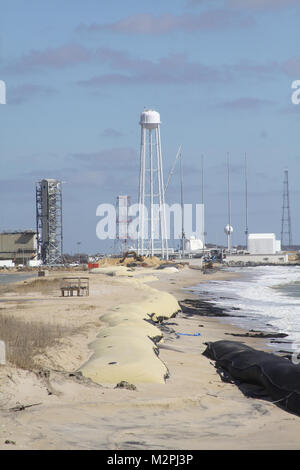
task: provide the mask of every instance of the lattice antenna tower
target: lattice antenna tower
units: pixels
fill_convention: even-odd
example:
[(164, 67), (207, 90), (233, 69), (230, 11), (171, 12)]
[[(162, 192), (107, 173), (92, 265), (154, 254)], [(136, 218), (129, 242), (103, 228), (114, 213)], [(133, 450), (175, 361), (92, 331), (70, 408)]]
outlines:
[(131, 197), (127, 195), (117, 195), (116, 210), (116, 234), (115, 253), (123, 253), (128, 251), (131, 238), (129, 232), (129, 226), (132, 221), (132, 217), (128, 215), (128, 211), (131, 204)]
[(285, 246), (290, 247), (292, 246), (292, 241), (291, 218), (290, 210), (289, 193), (288, 168), (284, 172), (283, 196), (282, 214), (281, 233), (281, 247)]
[(36, 221), (37, 233), (38, 251), (39, 257), (45, 265), (53, 265), (62, 263), (63, 259), (63, 246), (62, 223), (62, 182), (54, 179), (44, 179), (36, 183)]

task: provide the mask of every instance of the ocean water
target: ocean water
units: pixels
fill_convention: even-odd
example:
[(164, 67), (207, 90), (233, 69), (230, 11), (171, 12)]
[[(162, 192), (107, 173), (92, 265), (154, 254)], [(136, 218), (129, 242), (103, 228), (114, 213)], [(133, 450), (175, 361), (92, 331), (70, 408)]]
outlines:
[[(287, 340), (300, 344), (300, 266), (260, 266), (262, 267), (230, 268), (226, 270), (237, 273), (239, 277), (228, 280), (211, 281), (197, 285), (189, 290), (199, 294), (204, 299), (224, 308), (226, 312), (232, 316), (226, 318), (226, 322), (248, 329), (255, 329), (266, 332), (278, 332), (288, 334)], [(294, 345), (283, 348), (291, 349)]]

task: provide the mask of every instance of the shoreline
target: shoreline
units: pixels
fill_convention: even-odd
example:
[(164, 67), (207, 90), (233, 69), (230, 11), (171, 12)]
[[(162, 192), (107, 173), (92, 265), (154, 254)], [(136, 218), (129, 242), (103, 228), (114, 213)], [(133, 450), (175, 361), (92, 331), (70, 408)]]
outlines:
[[(160, 281), (152, 284), (157, 288), (162, 289), (166, 288), (171, 294), (175, 296), (180, 305), (182, 306), (186, 300), (202, 304), (202, 306), (203, 314), (199, 315), (199, 321), (206, 320), (212, 323), (218, 323), (220, 328), (229, 329), (231, 328), (233, 334), (245, 335), (251, 330), (239, 326), (230, 322), (231, 317), (233, 320), (235, 317), (226, 311), (226, 309), (203, 297), (199, 294), (192, 291), (193, 287), (198, 284), (209, 282), (209, 281), (222, 280), (226, 281), (232, 279), (240, 277), (240, 274), (229, 271), (221, 270), (208, 274), (202, 275), (202, 272), (198, 277), (191, 273), (183, 279), (178, 282), (174, 285), (170, 278), (165, 280), (165, 282)], [(257, 339), (261, 348), (270, 352), (274, 350), (267, 344), (264, 337), (254, 338), (250, 337), (250, 341)], [(197, 307), (194, 313), (188, 317), (192, 319), (193, 315), (197, 315)], [(192, 284), (186, 285), (187, 281), (192, 282)], [(225, 322), (221, 320), (225, 318), (229, 320)], [(275, 331), (273, 336), (272, 334), (272, 338), (277, 336)], [(245, 337), (245, 342), (247, 341), (249, 337)], [(211, 311), (211, 314), (207, 314), (207, 311)], [(252, 344), (256, 343), (254, 340)]]
[[(204, 342), (225, 339), (241, 341), (255, 348), (269, 351), (264, 338), (227, 336), (230, 334), (246, 334), (246, 330), (220, 322), (218, 318), (181, 313), (155, 326), (163, 329), (163, 342), (158, 342), (159, 358), (168, 370), (169, 378), (163, 383), (135, 383), (136, 389), (115, 388), (116, 384), (96, 384), (76, 371), (91, 357), (90, 345), (106, 327), (100, 318), (120, 304), (130, 306), (133, 300), (138, 303), (145, 301), (145, 289), (140, 289), (139, 284), (173, 295), (179, 302), (196, 296), (183, 290), (203, 281), (228, 278), (228, 272), (219, 271), (203, 275), (201, 271), (185, 267), (177, 272), (139, 268), (140, 282), (135, 277), (101, 274), (90, 274), (90, 297), (61, 298), (55, 289), (53, 279), (64, 275), (64, 273), (52, 273), (42, 284), (46, 289), (42, 292), (33, 289), (34, 281), (18, 286), (15, 291), (0, 296), (11, 301), (1, 303), (1, 312), (30, 321), (50, 321), (61, 325), (76, 326), (80, 330), (62, 340), (39, 358), (40, 369), (34, 372), (17, 369), (11, 365), (0, 367), (0, 392), (2, 427), (0, 431), (0, 449), (109, 449), (113, 450), (170, 449), (300, 449), (300, 418), (267, 401), (246, 398), (236, 385), (222, 382), (212, 363), (202, 354), (206, 347)], [(11, 410), (17, 403), (32, 406), (16, 413)], [(36, 301), (17, 302), (20, 297), (30, 297)], [(7, 439), (14, 441), (13, 445), (4, 444)], [(191, 336), (198, 333), (202, 336)]]
[[(254, 319), (249, 319), (248, 315), (249, 311), (230, 305), (223, 304), (222, 299), (226, 299), (227, 297), (217, 295), (216, 297), (211, 295), (211, 291), (208, 292), (210, 295), (206, 296), (206, 292), (197, 289), (202, 283), (206, 283), (206, 280), (201, 280), (198, 285), (186, 289), (189, 294), (194, 294), (196, 299), (201, 299), (201, 303), (205, 304), (206, 309), (220, 311), (220, 315), (216, 315), (223, 324), (235, 326), (245, 332), (254, 333), (262, 333), (258, 336), (266, 340), (266, 347), (273, 353), (280, 355), (284, 354), (290, 358), (294, 350), (293, 345), (296, 339), (292, 339), (288, 330), (283, 327), (272, 326), (271, 324), (265, 323), (258, 317)], [(250, 272), (250, 277), (245, 266), (241, 272), (234, 270), (225, 271), (229, 275), (228, 279), (236, 278), (245, 282), (245, 284), (254, 277), (255, 280), (257, 273)], [(280, 285), (270, 286), (275, 289), (280, 287)], [(245, 337), (245, 335), (241, 334), (236, 336)], [(194, 299), (194, 297), (189, 296), (188, 298)], [(223, 294), (226, 296), (231, 294)], [(285, 344), (286, 349), (283, 349)], [(218, 280), (217, 278), (212, 280)], [(196, 293), (194, 290), (196, 287)]]

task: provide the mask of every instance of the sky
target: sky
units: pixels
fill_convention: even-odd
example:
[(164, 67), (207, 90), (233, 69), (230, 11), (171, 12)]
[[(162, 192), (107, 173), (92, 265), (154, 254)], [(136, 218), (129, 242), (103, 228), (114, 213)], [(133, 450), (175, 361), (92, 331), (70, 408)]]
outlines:
[[(204, 159), (204, 191), (206, 240), (211, 243), (226, 244), (224, 228), (228, 221), (227, 204), (227, 153), (230, 161), (232, 245), (244, 243), (245, 219), (244, 162), (247, 153), (248, 182), (249, 232), (273, 232), (280, 238), (282, 210), (284, 170), (289, 170), (290, 204), (293, 242), (300, 245), (300, 223), (298, 218), (300, 159), (299, 130), (300, 105), (291, 103), (292, 81), (300, 79), (300, 0), (294, 0), (138, 0), (87, 1), (71, 0), (2, 0), (0, 19), (0, 79), (6, 83), (6, 105), (0, 105), (0, 230), (35, 229), (35, 183), (44, 178), (56, 178), (63, 181), (63, 216), (64, 252), (75, 253), (80, 243), (81, 252), (93, 253), (110, 250), (114, 242), (99, 240), (96, 235), (97, 218), (96, 209), (100, 203), (115, 204), (118, 195), (127, 194), (137, 203), (138, 191), (140, 134), (139, 117), (145, 107), (156, 109), (161, 115), (161, 134), (165, 179), (173, 164), (179, 144), (182, 148), (184, 203), (201, 203), (201, 154)], [(180, 202), (180, 175), (176, 168), (165, 198), (168, 203)]]

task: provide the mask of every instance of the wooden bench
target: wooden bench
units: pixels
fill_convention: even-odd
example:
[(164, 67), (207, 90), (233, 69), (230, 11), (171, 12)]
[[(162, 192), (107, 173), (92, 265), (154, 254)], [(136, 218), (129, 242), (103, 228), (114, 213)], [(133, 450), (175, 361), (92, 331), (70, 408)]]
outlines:
[(62, 279), (60, 289), (63, 297), (68, 296), (73, 296), (75, 291), (76, 293), (77, 291), (77, 296), (89, 295), (89, 278), (87, 277), (68, 277)]

